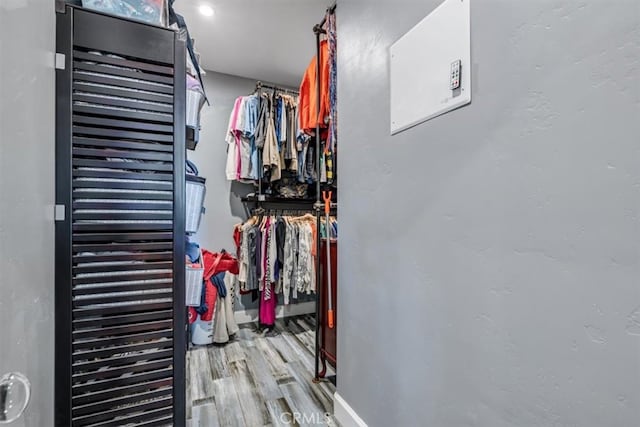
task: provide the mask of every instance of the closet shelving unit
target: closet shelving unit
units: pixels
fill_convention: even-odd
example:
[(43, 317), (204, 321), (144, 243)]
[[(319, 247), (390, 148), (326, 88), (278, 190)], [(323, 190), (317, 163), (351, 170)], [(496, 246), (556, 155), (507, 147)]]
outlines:
[[(258, 213), (268, 210), (293, 210), (311, 212), (315, 212), (317, 225), (319, 231), (325, 210), (325, 204), (322, 198), (322, 184), (319, 178), (316, 182), (316, 197), (304, 199), (298, 198), (286, 198), (270, 196), (262, 193), (262, 178), (260, 177), (258, 183), (258, 191), (255, 195), (243, 197), (241, 201), (247, 205), (253, 205)], [(325, 350), (322, 337), (321, 322), (326, 319), (321, 314), (322, 297), (324, 290), (321, 286), (322, 275), (321, 270), (321, 239), (318, 237), (316, 248), (316, 281), (318, 288), (316, 299), (315, 352), (315, 369), (314, 382), (319, 382), (325, 377), (327, 361), (336, 367), (336, 357)], [(335, 13), (336, 3), (327, 8), (325, 16), (322, 21), (313, 27), (313, 31), (316, 37), (316, 75), (320, 77), (320, 37), (326, 33), (324, 27), (327, 15)], [(319, 121), (316, 126), (315, 139), (315, 146), (317, 177), (321, 177), (321, 156), (320, 151), (321, 147), (320, 126)], [(264, 84), (258, 80), (255, 92), (265, 89), (297, 94), (297, 91)], [(316, 78), (316, 111), (320, 112), (320, 97), (321, 93), (320, 78)], [(332, 214), (337, 214), (338, 205), (336, 192), (333, 188), (333, 196), (330, 206)], [(335, 384), (335, 376), (327, 379)], [(328, 283), (331, 287), (331, 278), (328, 278)], [(261, 149), (257, 155), (261, 159)], [(324, 366), (320, 371), (320, 364)]]
[[(323, 296), (325, 291), (322, 287), (321, 256), (321, 239), (318, 238), (316, 244), (316, 281), (318, 291), (316, 301), (315, 344), (315, 371), (314, 382), (318, 382), (326, 375), (326, 364), (328, 360), (335, 368), (336, 364), (336, 355), (330, 354), (325, 347), (326, 339), (323, 323), (326, 319), (322, 314), (322, 307)], [(326, 22), (327, 16), (335, 13), (337, 4), (335, 3), (327, 9), (325, 15), (320, 23), (316, 24), (313, 28), (316, 40), (316, 110), (318, 115), (320, 114), (321, 104), (321, 96), (320, 39), (322, 35), (326, 35), (327, 31), (323, 28)], [(320, 152), (321, 146), (320, 125), (319, 120), (316, 120), (315, 144), (316, 156), (316, 165), (318, 169), (318, 179), (316, 183), (316, 201), (314, 205), (314, 209), (316, 214), (317, 229), (320, 230), (325, 205), (322, 199), (322, 185), (320, 181), (320, 163), (321, 157)], [(332, 211), (337, 212), (337, 203), (331, 203), (331, 207)], [(332, 279), (330, 276), (327, 280), (328, 287), (332, 285)], [(335, 384), (335, 376), (328, 379)], [(327, 235), (327, 244), (330, 245), (330, 237)], [(320, 372), (320, 365), (322, 362), (323, 368)]]
[(250, 196), (242, 197), (241, 200), (246, 206), (252, 206), (256, 209), (289, 210), (298, 210), (312, 212), (314, 204), (317, 203), (315, 199), (288, 198), (260, 195), (256, 195), (254, 196)]

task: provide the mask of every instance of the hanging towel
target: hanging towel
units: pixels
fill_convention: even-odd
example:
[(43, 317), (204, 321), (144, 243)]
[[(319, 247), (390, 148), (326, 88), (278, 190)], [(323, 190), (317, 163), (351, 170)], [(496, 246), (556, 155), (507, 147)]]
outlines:
[(236, 322), (233, 307), (235, 296), (235, 290), (237, 283), (237, 276), (229, 273), (224, 276), (224, 284), (228, 292), (226, 298), (218, 297), (217, 306), (218, 308), (214, 316), (214, 325), (213, 342), (220, 344), (227, 343), (232, 335), (236, 334), (240, 330)]

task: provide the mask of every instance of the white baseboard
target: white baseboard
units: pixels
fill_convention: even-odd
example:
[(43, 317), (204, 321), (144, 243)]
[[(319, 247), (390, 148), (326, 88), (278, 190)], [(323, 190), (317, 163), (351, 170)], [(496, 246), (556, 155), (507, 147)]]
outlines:
[[(315, 313), (316, 309), (316, 305), (315, 301), (292, 304), (286, 306), (280, 305), (276, 307), (276, 318), (280, 318)], [(258, 309), (237, 311), (234, 313), (236, 322), (238, 324), (242, 324), (256, 322), (258, 321), (259, 314)]]
[(342, 427), (368, 427), (366, 423), (362, 420), (349, 404), (336, 392), (334, 395), (334, 416), (338, 422)]

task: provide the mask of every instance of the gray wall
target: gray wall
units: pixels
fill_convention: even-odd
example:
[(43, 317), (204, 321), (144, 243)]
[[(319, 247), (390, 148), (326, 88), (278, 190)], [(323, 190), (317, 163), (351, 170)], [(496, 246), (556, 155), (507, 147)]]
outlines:
[(440, 3), (436, 0), (340, 0), (338, 13), (339, 51), (340, 224), (341, 230), (338, 349), (339, 371), (338, 392), (370, 426), (640, 426), (640, 229), (639, 225), (640, 191), (640, 109), (640, 5), (632, 0), (600, 1), (541, 1), (473, 0), (472, 9), (473, 104), (393, 137), (389, 136), (388, 47)]
[(195, 151), (188, 151), (188, 158), (196, 164), (201, 175), (207, 179), (205, 205), (206, 211), (195, 239), (209, 250), (217, 251), (223, 248), (232, 252), (236, 249), (233, 240), (233, 226), (247, 218), (240, 197), (254, 191), (254, 186), (227, 181), (225, 173), (227, 146), (225, 139), (229, 117), (236, 98), (251, 93), (255, 88), (256, 81), (239, 77), (208, 71), (204, 77), (207, 94), (210, 100), (210, 106), (205, 105), (201, 113), (201, 132), (200, 141)]
[(53, 308), (54, 280), (54, 240), (53, 217), (54, 189), (54, 82), (53, 55), (55, 47), (55, 27), (54, 4), (53, 0), (11, 1), (0, 1), (0, 376), (9, 371), (20, 371), (27, 375), (32, 385), (32, 400), (23, 418), (11, 426), (47, 427), (53, 425), (53, 375), (54, 323)]
[[(241, 197), (256, 191), (257, 187), (253, 185), (227, 181), (225, 173), (226, 157), (226, 147), (225, 136), (228, 124), (228, 120), (236, 98), (250, 94), (255, 90), (256, 80), (209, 71), (204, 77), (207, 94), (210, 99), (210, 106), (205, 105), (201, 113), (201, 139), (196, 149), (188, 152), (188, 158), (195, 163), (199, 170), (200, 175), (206, 178), (205, 214), (202, 218), (200, 229), (193, 239), (211, 251), (218, 251), (223, 248), (235, 254), (235, 244), (233, 240), (233, 230), (235, 225), (246, 220), (247, 216)], [(252, 301), (251, 295), (238, 296), (235, 311), (258, 308), (258, 301)], [(299, 302), (314, 301), (313, 297), (304, 295), (299, 298)]]
[[(208, 71), (204, 78), (205, 87), (211, 106), (205, 105), (201, 113), (201, 132), (200, 141), (195, 151), (188, 151), (188, 158), (196, 164), (202, 177), (207, 178), (205, 204), (206, 212), (202, 219), (200, 228), (194, 239), (203, 247), (217, 252), (223, 248), (235, 254), (235, 244), (233, 240), (233, 229), (236, 224), (245, 220), (246, 216), (241, 197), (254, 191), (254, 186), (250, 185), (227, 181), (225, 173), (227, 146), (225, 139), (229, 117), (237, 97), (250, 94), (255, 88), (256, 81), (235, 76)], [(257, 307), (257, 303), (253, 304), (250, 297), (242, 296), (236, 304), (236, 310)]]

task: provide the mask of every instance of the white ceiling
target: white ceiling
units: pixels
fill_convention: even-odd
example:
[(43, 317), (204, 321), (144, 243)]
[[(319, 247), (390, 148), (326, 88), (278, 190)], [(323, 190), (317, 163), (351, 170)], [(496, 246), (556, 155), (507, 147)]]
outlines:
[[(303, 74), (315, 52), (315, 36), (312, 30), (313, 26), (321, 21), (327, 8), (334, 0), (176, 0), (174, 7), (176, 12), (184, 16), (191, 35), (196, 41), (195, 48), (201, 55), (202, 67), (205, 69), (293, 87), (299, 86)], [(214, 16), (206, 17), (200, 14), (197, 8), (206, 3), (214, 9)]]

